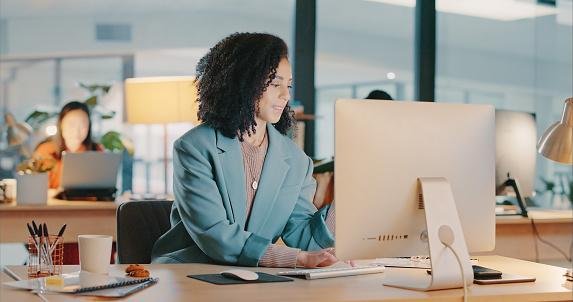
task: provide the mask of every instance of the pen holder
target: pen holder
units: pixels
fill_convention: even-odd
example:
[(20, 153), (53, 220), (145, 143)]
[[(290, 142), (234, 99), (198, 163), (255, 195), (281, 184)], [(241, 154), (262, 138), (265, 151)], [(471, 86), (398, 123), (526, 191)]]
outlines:
[[(59, 242), (55, 243), (58, 236), (54, 235), (49, 235), (49, 244), (47, 240), (40, 241), (40, 238), (36, 237), (36, 241), (29, 235), (27, 244), (28, 250), (28, 265), (27, 263), (28, 278), (35, 278), (61, 274), (63, 261), (63, 238), (59, 238)], [(37, 244), (39, 245), (39, 251)]]

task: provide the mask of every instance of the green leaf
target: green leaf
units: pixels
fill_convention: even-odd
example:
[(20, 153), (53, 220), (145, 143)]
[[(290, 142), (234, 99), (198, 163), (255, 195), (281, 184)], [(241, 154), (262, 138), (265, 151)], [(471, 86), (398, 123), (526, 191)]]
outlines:
[(569, 182), (569, 197), (568, 195), (569, 200), (572, 204), (573, 207), (573, 180)]
[(56, 112), (52, 112), (35, 110), (27, 116), (25, 120), (25, 122), (29, 124), (33, 129), (37, 129), (41, 127), (43, 123), (44, 123), (48, 120), (58, 115), (58, 113)]
[(114, 111), (109, 111), (111, 112), (103, 113), (101, 116), (102, 119), (110, 119), (114, 117), (116, 112)]
[(83, 83), (79, 82), (78, 83), (80, 87), (85, 89), (91, 92), (91, 90), (89, 86)]
[(96, 95), (92, 95), (94, 96), (91, 96), (84, 101), (84, 103), (90, 107), (95, 107), (97, 105), (97, 101), (98, 97)]
[(105, 149), (113, 151), (121, 151), (125, 148), (121, 142), (120, 135), (118, 132), (114, 131), (109, 131), (102, 136), (100, 142), (104, 147)]
[(553, 191), (553, 190), (555, 187), (555, 182), (553, 181), (548, 180), (541, 176), (540, 179), (544, 184), (545, 186), (545, 191)]
[(97, 116), (103, 119), (109, 119), (114, 117), (116, 112), (112, 110), (110, 110), (100, 105), (97, 105), (91, 108), (91, 110), (93, 116)]
[(78, 83), (80, 87), (87, 90), (90, 94), (94, 94), (101, 90), (102, 94), (107, 94), (111, 88), (112, 85), (95, 84), (91, 85), (85, 84), (80, 82)]
[(130, 156), (133, 156), (134, 152), (131, 141), (121, 137), (123, 136), (120, 133), (115, 131), (110, 131), (101, 136), (100, 142), (104, 147), (106, 149), (115, 152), (121, 152), (126, 150)]

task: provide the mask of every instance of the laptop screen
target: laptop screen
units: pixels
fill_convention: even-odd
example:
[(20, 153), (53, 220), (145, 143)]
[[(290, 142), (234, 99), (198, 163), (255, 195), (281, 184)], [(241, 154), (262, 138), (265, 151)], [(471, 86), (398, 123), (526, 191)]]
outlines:
[(61, 178), (61, 187), (66, 190), (71, 189), (97, 189), (116, 188), (118, 170), (121, 159), (121, 154), (115, 153), (89, 151), (80, 153), (65, 153), (62, 157), (63, 164)]

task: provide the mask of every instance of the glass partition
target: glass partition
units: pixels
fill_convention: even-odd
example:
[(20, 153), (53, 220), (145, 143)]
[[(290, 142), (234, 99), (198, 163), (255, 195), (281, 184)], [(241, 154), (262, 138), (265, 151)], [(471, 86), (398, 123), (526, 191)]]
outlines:
[[(518, 1), (506, 0), (494, 2), (474, 0), (467, 0), (468, 5), (478, 5), (484, 9), (478, 16), (475, 11), (461, 10), (450, 12), (443, 12), (447, 5), (437, 0), (437, 46), (436, 101), (481, 104), (490, 104), (499, 109), (531, 113), (535, 115), (538, 139), (552, 123), (560, 120), (565, 99), (573, 95), (573, 64), (571, 7), (559, 7), (559, 2), (564, 3), (568, 1)], [(535, 163), (523, 163), (524, 165), (535, 164), (536, 168), (534, 192), (526, 192), (534, 195), (532, 203), (541, 207), (570, 208), (571, 204), (568, 199), (573, 185), (573, 171), (570, 165), (559, 164), (538, 155)]]

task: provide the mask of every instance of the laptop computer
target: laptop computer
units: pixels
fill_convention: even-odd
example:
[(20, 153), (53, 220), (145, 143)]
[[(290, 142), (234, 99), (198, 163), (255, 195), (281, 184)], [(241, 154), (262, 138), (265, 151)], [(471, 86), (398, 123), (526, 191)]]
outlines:
[(118, 170), (121, 160), (121, 154), (114, 153), (89, 151), (80, 153), (65, 153), (62, 157), (62, 171), (60, 184), (63, 190), (58, 197), (63, 199), (74, 200), (114, 200), (115, 196)]

